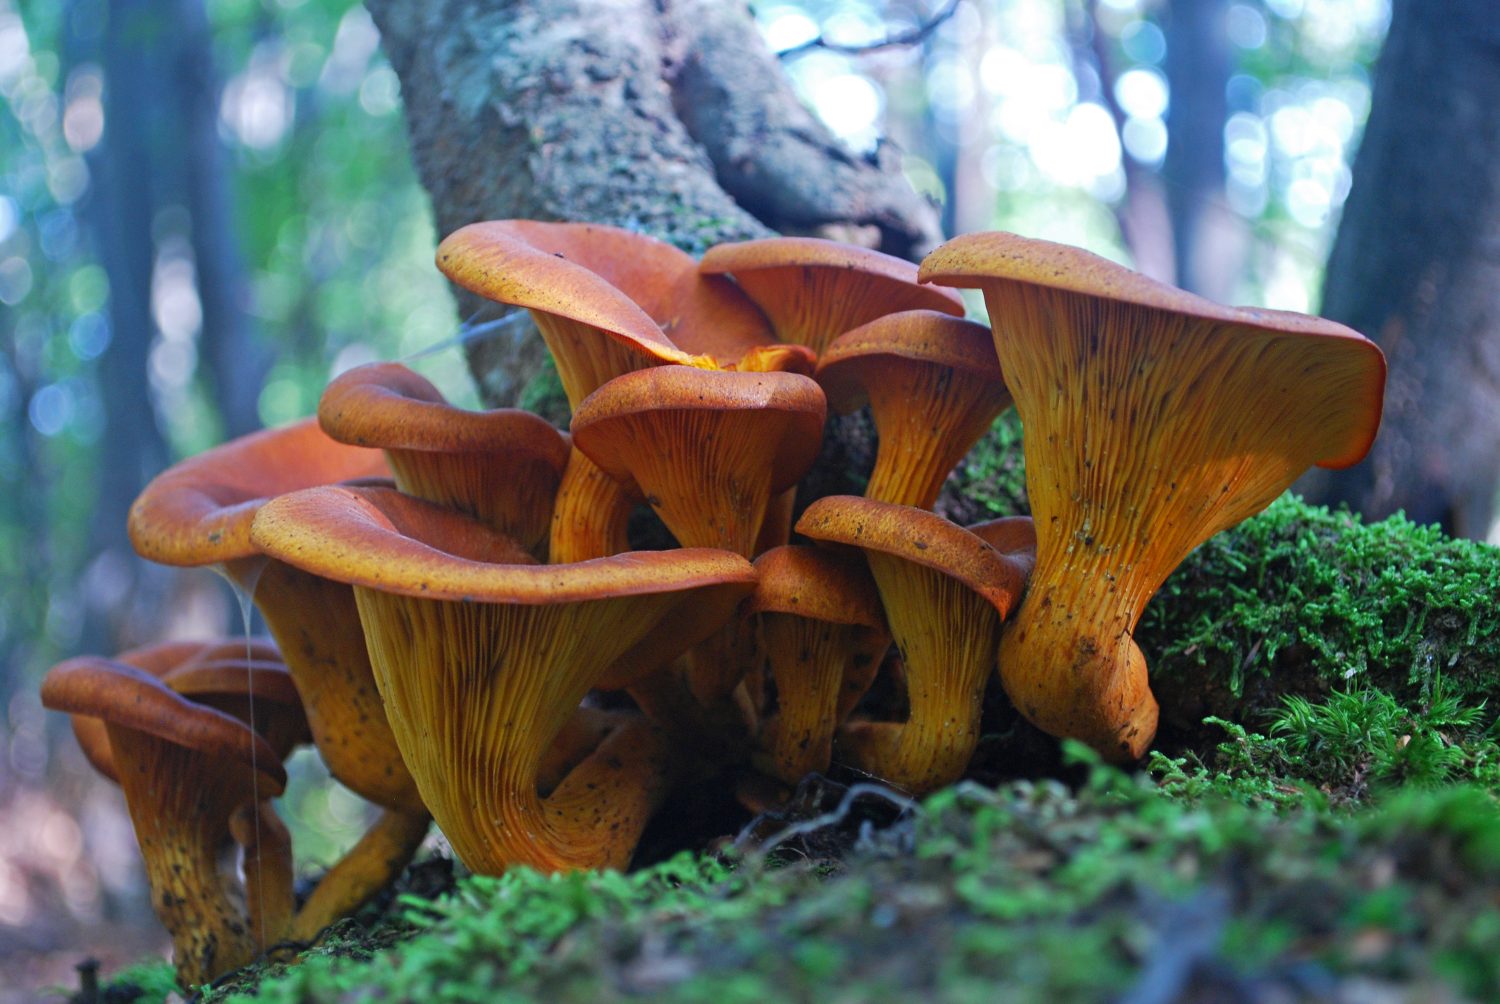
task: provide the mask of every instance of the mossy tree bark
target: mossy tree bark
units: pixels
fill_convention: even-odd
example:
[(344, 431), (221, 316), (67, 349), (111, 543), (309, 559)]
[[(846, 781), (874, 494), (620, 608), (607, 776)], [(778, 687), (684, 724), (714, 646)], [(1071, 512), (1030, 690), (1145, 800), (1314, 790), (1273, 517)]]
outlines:
[(1357, 467), (1306, 483), (1316, 501), (1347, 501), (1373, 518), (1403, 509), (1418, 523), (1439, 522), (1448, 532), (1482, 538), (1490, 528), (1500, 477), (1500, 163), (1500, 26), (1491, 0), (1460, 0), (1443, 4), (1396, 0), (1388, 41), (1377, 68), (1371, 113), (1354, 170), (1353, 185), (1327, 269), (1322, 312), (1375, 338), (1386, 353), (1390, 368), (1383, 427), (1369, 458)]
[[(917, 257), (939, 239), (935, 213), (909, 186), (888, 154), (866, 159), (850, 154), (801, 106), (742, 4), (703, 0), (368, 0), (402, 87), (414, 156), (442, 235), (475, 220), (514, 217), (601, 222), (641, 230), (697, 253), (716, 242), (791, 232), (851, 237), (898, 255)], [(469, 359), (486, 397), (494, 403), (512, 402), (544, 351), (535, 337), (489, 342)]]

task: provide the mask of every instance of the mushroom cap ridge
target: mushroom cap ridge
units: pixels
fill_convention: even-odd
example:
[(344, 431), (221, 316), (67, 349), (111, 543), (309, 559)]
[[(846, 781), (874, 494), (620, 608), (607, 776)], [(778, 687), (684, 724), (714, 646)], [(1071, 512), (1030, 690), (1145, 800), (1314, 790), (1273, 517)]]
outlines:
[(818, 360), (815, 376), (827, 395), (831, 408), (844, 414), (865, 404), (869, 396), (863, 384), (866, 379), (875, 378), (882, 361), (904, 361), (991, 375), (997, 384), (1003, 383), (990, 329), (986, 325), (930, 310), (912, 310), (885, 315), (837, 337)]
[(89, 716), (144, 733), (205, 754), (236, 759), (255, 769), (265, 782), (263, 797), (279, 796), (287, 780), (279, 756), (261, 736), (237, 718), (180, 696), (151, 674), (123, 663), (85, 657), (58, 664), (46, 675), (41, 688), (42, 704), (50, 709)]
[[(912, 264), (903, 259), (871, 249), (822, 238), (808, 237), (771, 237), (716, 245), (705, 253), (699, 267), (706, 274), (719, 274), (776, 268), (827, 268), (861, 272), (900, 283), (919, 281)], [(918, 295), (920, 306), (959, 316), (964, 313), (962, 298), (943, 290), (933, 290), (933, 297)]]
[(1261, 308), (1225, 306), (1149, 278), (1080, 248), (999, 231), (964, 234), (939, 246), (924, 259), (919, 268), (920, 282), (981, 289), (992, 283), (1013, 282), (1129, 304), (1153, 310), (1199, 318), (1224, 326), (1224, 337), (1248, 334), (1275, 337), (1313, 336), (1346, 342), (1349, 351), (1365, 353), (1364, 420), (1346, 442), (1315, 462), (1330, 469), (1351, 466), (1365, 456), (1378, 430), (1387, 371), (1384, 356), (1376, 345), (1359, 332), (1331, 320), (1293, 312)]
[[(480, 526), (465, 517), (416, 500), (383, 500), (380, 507), (355, 490), (326, 486), (286, 495), (267, 503), (257, 515), (253, 533), (256, 543), (275, 558), (326, 578), (397, 594), (436, 600), (497, 601), (534, 605), (585, 600), (601, 596), (684, 590), (732, 579), (755, 580), (750, 562), (729, 552), (700, 548), (655, 552), (635, 552), (566, 565), (537, 565), (512, 542), (517, 564), (467, 558), (422, 542), (401, 532), (392, 517), (393, 507), (424, 508), (423, 519), (434, 525)], [(671, 590), (662, 589), (663, 579), (671, 580)]]
[(296, 489), (357, 478), (390, 476), (381, 451), (336, 443), (321, 430), (313, 417), (286, 426), (258, 431), (220, 445), (174, 465), (153, 479), (131, 506), (128, 522), (129, 537), (141, 556), (168, 565), (199, 566), (255, 555), (249, 532), (255, 511), (267, 498)]
[(475, 411), (450, 405), (435, 385), (400, 363), (371, 363), (350, 369), (329, 383), (318, 406), (318, 421), (327, 435), (343, 443), (374, 448), (425, 451), (509, 451), (549, 460), (559, 475), (568, 458), (567, 441), (541, 417), (520, 409), (498, 409)]
[[(553, 314), (600, 329), (618, 341), (634, 344), (640, 351), (662, 361), (704, 366), (706, 360), (687, 354), (670, 341), (650, 314), (608, 278), (566, 257), (564, 252), (544, 250), (557, 239), (550, 231), (566, 225), (520, 220), (501, 220), (469, 224), (452, 233), (437, 246), (437, 265), (454, 283), (487, 298), (546, 314)], [(616, 229), (586, 224), (571, 224), (577, 241), (591, 238), (616, 239), (607, 232)]]
[(997, 549), (985, 539), (930, 511), (854, 496), (828, 496), (811, 503), (798, 522), (795, 531), (813, 539), (886, 553), (953, 577), (987, 600), (1003, 618), (1008, 616), (1024, 589), (1031, 564), (1029, 554), (1012, 555)]

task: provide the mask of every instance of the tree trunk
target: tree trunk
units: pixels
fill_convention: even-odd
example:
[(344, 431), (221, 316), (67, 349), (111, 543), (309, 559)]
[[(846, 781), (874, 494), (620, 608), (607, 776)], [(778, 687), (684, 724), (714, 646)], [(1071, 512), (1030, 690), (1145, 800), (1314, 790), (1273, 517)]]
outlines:
[(149, 355), (154, 332), (151, 297), (154, 250), (153, 225), (160, 192), (155, 140), (165, 125), (152, 95), (167, 73), (161, 40), (166, 30), (152, 2), (122, 0), (109, 10), (104, 44), (105, 110), (109, 127), (91, 159), (95, 188), (86, 213), (110, 285), (109, 318), (112, 339), (100, 360), (102, 409), (106, 419), (97, 459), (98, 500), (91, 524), (88, 553), (93, 557), (83, 580), (85, 615), (79, 645), (83, 652), (116, 652), (138, 628), (147, 637), (154, 635), (165, 586), (165, 574), (135, 556), (126, 534), (127, 508), (152, 474), (166, 466), (169, 451), (158, 427), (149, 380)]
[[(842, 148), (798, 101), (743, 6), (708, 0), (369, 0), (390, 61), (401, 79), (413, 154), (442, 235), (476, 220), (518, 217), (607, 223), (643, 231), (696, 253), (715, 243), (783, 232), (818, 233), (830, 227), (858, 228), (883, 250), (913, 256), (939, 239), (934, 215), (890, 163), (859, 158)], [(470, 361), (487, 401), (510, 404), (540, 363), (539, 340), (529, 337), (470, 346)], [(468, 299), (462, 311), (469, 315), (484, 305)]]
[(1369, 457), (1361, 465), (1311, 481), (1309, 494), (1321, 501), (1346, 501), (1373, 518), (1401, 509), (1418, 522), (1439, 522), (1448, 532), (1480, 538), (1489, 531), (1500, 477), (1500, 25), (1492, 0), (1454, 0), (1448, 3), (1396, 0), (1389, 35), (1377, 69), (1371, 113), (1354, 169), (1352, 188), (1328, 265), (1322, 311), (1377, 340), (1390, 366), (1383, 427)]

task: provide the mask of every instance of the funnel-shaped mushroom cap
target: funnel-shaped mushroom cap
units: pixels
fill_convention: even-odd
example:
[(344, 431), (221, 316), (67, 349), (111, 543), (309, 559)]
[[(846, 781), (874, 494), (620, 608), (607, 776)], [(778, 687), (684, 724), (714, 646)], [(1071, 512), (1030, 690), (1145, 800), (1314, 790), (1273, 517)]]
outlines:
[(439, 265), (457, 282), (492, 299), (534, 306), (496, 293), (512, 294), (517, 288), (511, 277), (493, 278), (491, 256), (512, 251), (516, 241), (544, 254), (561, 258), (609, 283), (648, 316), (671, 345), (690, 355), (710, 356), (719, 367), (734, 367), (747, 353), (776, 341), (768, 320), (734, 284), (720, 277), (703, 275), (692, 257), (676, 247), (644, 234), (598, 224), (512, 220), (475, 224), (456, 232), (438, 249)]
[(909, 262), (877, 251), (817, 238), (778, 237), (717, 245), (707, 251), (699, 268), (707, 274), (729, 274), (770, 319), (780, 340), (805, 345), (821, 356), (830, 342), (839, 335), (884, 314), (913, 309), (931, 309), (961, 317), (965, 311), (960, 297), (947, 291), (918, 286), (916, 268)]
[(1146, 680), (1145, 660), (1130, 636), (1148, 599), (1181, 560), (1202, 541), (1265, 507), (1311, 464), (1337, 468), (1357, 462), (1366, 452), (1378, 427), (1385, 369), (1381, 351), (1361, 335), (1331, 321), (1276, 311), (1224, 307), (1161, 284), (1078, 249), (996, 232), (956, 238), (933, 252), (921, 266), (924, 280), (982, 288), (991, 314), (997, 351), (1024, 427), (1028, 489), (1038, 532), (1037, 565), (1026, 601), (1007, 631), (1000, 658), (1001, 679), (1021, 712), (1048, 732), (1081, 739), (1112, 758), (1141, 756), (1154, 734), (1157, 711)]
[[(624, 372), (665, 363), (713, 367), (712, 359), (683, 351), (668, 338), (646, 308), (610, 278), (635, 289), (635, 296), (651, 304), (665, 303), (675, 278), (659, 276), (651, 267), (653, 257), (635, 234), (595, 225), (506, 220), (471, 224), (446, 237), (437, 248), (437, 265), (452, 281), (488, 299), (529, 309), (554, 359), (562, 385), (573, 407), (600, 384)], [(598, 270), (606, 261), (611, 267), (606, 275)]]
[(855, 723), (843, 731), (840, 748), (856, 766), (918, 794), (949, 784), (961, 776), (977, 744), (984, 684), (993, 663), (1002, 621), (1024, 590), (1027, 562), (997, 550), (976, 535), (928, 511), (850, 496), (830, 496), (812, 503), (797, 524), (796, 531), (816, 540), (861, 548), (874, 575), (891, 632), (905, 663), (910, 711), (907, 723)]
[(282, 560), (354, 585), (376, 674), (397, 741), (433, 815), (467, 866), (493, 874), (519, 862), (547, 870), (625, 864), (649, 812), (663, 794), (667, 749), (658, 735), (641, 726), (617, 734), (571, 771), (545, 800), (536, 790), (541, 759), (591, 686), (649, 633), (663, 629), (673, 611), (702, 589), (743, 594), (753, 588), (754, 568), (737, 555), (703, 549), (631, 553), (568, 565), (510, 565), (477, 560), (470, 548), (456, 548), (455, 521), (473, 522), (432, 506), (393, 514), (385, 498), (333, 487), (285, 496), (262, 509), (255, 530), (256, 542)]
[(746, 616), (758, 617), (768, 667), (776, 685), (778, 713), (762, 733), (760, 746), (767, 751), (766, 770), (791, 785), (810, 772), (828, 769), (834, 732), (872, 682), (890, 640), (876, 587), (862, 561), (852, 554), (791, 544), (766, 551), (755, 562), (760, 581), (744, 607)]
[(324, 432), (340, 442), (384, 449), (398, 488), (410, 494), (463, 511), (496, 527), (533, 552), (545, 551), (554, 497), (570, 452), (565, 438), (543, 419), (517, 408), (474, 411), (451, 406), (432, 383), (399, 363), (375, 363), (348, 370), (330, 383), (320, 402), (318, 416)]
[(169, 565), (198, 566), (244, 558), (256, 552), (249, 542), (249, 526), (258, 505), (266, 499), (291, 490), (347, 480), (388, 475), (381, 451), (339, 444), (322, 432), (315, 419), (306, 419), (287, 426), (249, 434), (180, 462), (153, 479), (131, 507), (128, 526), (132, 544), (143, 557)]
[(990, 331), (985, 326), (937, 312), (923, 310), (889, 314), (835, 338), (818, 363), (817, 378), (834, 410), (845, 414), (869, 403), (879, 438), (877, 458), (866, 493), (868, 498), (931, 509), (949, 473), (1010, 403), (1010, 395), (1003, 382)]
[(572, 425), (574, 444), (609, 475), (643, 495), (683, 545), (721, 547), (748, 556), (752, 551), (770, 496), (794, 485), (817, 458), (826, 408), (823, 393), (812, 379), (791, 373), (744, 373), (660, 367), (621, 376), (598, 390), (577, 408)]
[(155, 910), (172, 937), (179, 982), (192, 987), (247, 963), (264, 948), (218, 871), (218, 854), (228, 841), (230, 817), (240, 806), (281, 794), (286, 779), (277, 753), (247, 725), (232, 716), (184, 698), (144, 670), (105, 660), (75, 660), (54, 667), (43, 681), (41, 696), (45, 707), (102, 720), (145, 863)]
[[(251, 723), (250, 706), (256, 704), (255, 727), (283, 760), (295, 745), (307, 740), (307, 726), (298, 694), (275, 647), (263, 639), (226, 639), (213, 641), (164, 642), (130, 650), (110, 660), (95, 656), (79, 656), (70, 662), (124, 663), (166, 682), (176, 693)], [(104, 776), (119, 783), (105, 727), (100, 719), (83, 715), (71, 715), (71, 723), (76, 738), (87, 760)]]
[(45, 708), (101, 719), (108, 725), (143, 732), (207, 756), (240, 763), (243, 769), (227, 772), (244, 778), (244, 788), (248, 792), (253, 778), (264, 798), (279, 795), (287, 780), (278, 755), (262, 737), (239, 719), (179, 694), (151, 673), (120, 662), (92, 657), (78, 657), (56, 665), (44, 679), (40, 695)]

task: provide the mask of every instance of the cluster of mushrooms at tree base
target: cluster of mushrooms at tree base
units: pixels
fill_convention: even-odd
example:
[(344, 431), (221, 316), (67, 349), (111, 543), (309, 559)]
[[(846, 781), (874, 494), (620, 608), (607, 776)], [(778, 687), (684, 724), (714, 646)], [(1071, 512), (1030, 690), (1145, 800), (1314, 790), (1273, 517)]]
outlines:
[[(459, 410), (426, 380), (398, 363), (360, 366), (330, 383), (314, 419), (244, 437), (182, 462), (155, 479), (132, 508), (129, 533), (141, 554), (164, 564), (218, 566), (252, 597), (273, 637), (170, 644), (55, 666), (42, 687), (46, 706), (70, 713), (88, 759), (123, 789), (183, 986), (201, 985), (279, 945), (304, 946), (399, 875), (435, 821), (467, 868), (492, 875), (518, 864), (548, 871), (627, 866), (646, 822), (677, 783), (738, 769), (745, 800), (766, 799), (837, 762), (919, 796), (958, 780), (977, 747), (983, 691), (994, 673), (1021, 714), (1051, 735), (1078, 738), (1117, 762), (1144, 754), (1158, 716), (1133, 630), (1148, 599), (1194, 546), (1266, 506), (1309, 466), (1343, 467), (1363, 457), (1379, 424), (1385, 361), (1373, 343), (1339, 324), (1295, 314), (1218, 306), (1073, 248), (996, 232), (957, 237), (915, 266), (875, 252), (816, 239), (780, 238), (713, 247), (700, 261), (649, 237), (589, 224), (500, 221), (465, 226), (438, 247), (439, 268), (467, 290), (529, 312), (553, 356), (573, 413), (568, 434), (521, 410)], [(293, 895), (294, 851), (274, 808), (290, 750), (310, 740), (339, 782), (380, 808), (374, 825), (299, 905)], [(1022, 422), (1031, 514), (962, 528), (930, 511), (946, 476), (1003, 410), (1014, 405)], [(827, 415), (870, 406), (879, 445), (866, 496), (796, 497), (816, 459)], [(905, 692), (905, 720), (874, 720), (860, 702), (880, 672)], [(681, 547), (631, 551), (629, 517), (644, 502)], [(967, 320), (954, 286), (982, 289), (993, 328)], [(238, 844), (242, 881), (226, 879), (218, 861)]]

